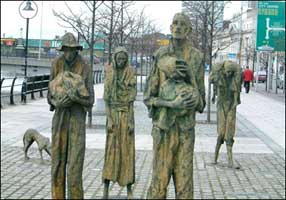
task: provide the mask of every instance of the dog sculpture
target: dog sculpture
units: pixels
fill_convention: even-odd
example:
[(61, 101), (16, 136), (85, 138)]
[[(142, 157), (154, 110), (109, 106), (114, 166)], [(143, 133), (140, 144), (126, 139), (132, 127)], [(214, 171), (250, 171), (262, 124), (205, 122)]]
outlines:
[(25, 133), (24, 134), (23, 138), (24, 148), (23, 148), (25, 156), (25, 160), (28, 160), (29, 158), (27, 154), (28, 152), (29, 147), (33, 144), (34, 141), (36, 141), (38, 145), (39, 153), (40, 151), (41, 160), (43, 161), (42, 151), (45, 150), (50, 157), (51, 155), (51, 146), (50, 139), (40, 134), (37, 130), (33, 129), (27, 129)]

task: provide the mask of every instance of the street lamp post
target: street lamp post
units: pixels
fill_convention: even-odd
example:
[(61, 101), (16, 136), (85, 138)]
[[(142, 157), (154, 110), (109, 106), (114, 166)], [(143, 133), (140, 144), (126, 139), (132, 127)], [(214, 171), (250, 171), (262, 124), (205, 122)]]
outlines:
[(41, 15), (40, 30), (40, 35), (39, 48), (38, 59), (40, 60), (41, 59), (41, 55), (42, 43), (42, 27), (43, 13), (43, 2), (42, 0), (41, 7)]
[[(25, 77), (27, 77), (27, 66), (28, 48), (28, 35), (29, 23), (29, 19), (31, 19), (35, 17), (38, 11), (38, 8), (36, 3), (32, 1), (24, 1), (20, 4), (19, 8), (19, 12), (21, 17), (25, 19), (26, 19), (26, 37), (25, 54)], [(23, 4), (26, 3), (25, 5)], [(32, 5), (33, 3), (33, 7)]]
[(106, 73), (105, 68), (105, 56), (106, 42), (107, 33), (105, 32), (103, 32), (104, 36), (103, 37), (103, 48), (102, 63), (102, 69), (103, 67), (102, 71), (103, 75), (103, 80), (105, 77), (105, 71)]

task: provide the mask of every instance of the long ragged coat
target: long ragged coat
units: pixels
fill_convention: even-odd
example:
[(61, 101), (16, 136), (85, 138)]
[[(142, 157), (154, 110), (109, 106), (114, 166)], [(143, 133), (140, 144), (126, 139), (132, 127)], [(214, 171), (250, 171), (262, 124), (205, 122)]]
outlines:
[(114, 54), (112, 64), (107, 67), (106, 77), (104, 85), (104, 102), (105, 100), (107, 118), (106, 125), (107, 125), (106, 132), (107, 136), (106, 137), (105, 158), (102, 178), (116, 182), (121, 186), (125, 186), (128, 184), (133, 184), (135, 180), (135, 146), (134, 123), (134, 110), (133, 106), (136, 96), (136, 79), (132, 67), (127, 64), (121, 72), (116, 68), (115, 57), (119, 52), (123, 52), (128, 55), (124, 48), (117, 48)]

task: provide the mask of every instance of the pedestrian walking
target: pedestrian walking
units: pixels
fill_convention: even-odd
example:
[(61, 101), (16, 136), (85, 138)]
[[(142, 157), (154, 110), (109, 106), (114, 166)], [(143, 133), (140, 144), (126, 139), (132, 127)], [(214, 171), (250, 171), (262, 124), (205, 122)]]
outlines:
[(249, 93), (250, 87), (250, 83), (254, 78), (252, 70), (249, 69), (249, 66), (246, 66), (246, 68), (243, 73), (243, 77), (245, 92), (248, 93)]
[(83, 191), (82, 174), (85, 154), (86, 132), (86, 113), (92, 108), (94, 101), (94, 92), (91, 68), (77, 52), (83, 48), (77, 42), (75, 36), (71, 33), (66, 33), (62, 38), (62, 44), (60, 50), (64, 54), (56, 58), (52, 63), (48, 95), (48, 102), (50, 105), (50, 110), (54, 112), (52, 123), (52, 156), (51, 179), (51, 185), (52, 199), (65, 199), (66, 187), (66, 178), (67, 180), (67, 194), (68, 199), (83, 199), (84, 197)]

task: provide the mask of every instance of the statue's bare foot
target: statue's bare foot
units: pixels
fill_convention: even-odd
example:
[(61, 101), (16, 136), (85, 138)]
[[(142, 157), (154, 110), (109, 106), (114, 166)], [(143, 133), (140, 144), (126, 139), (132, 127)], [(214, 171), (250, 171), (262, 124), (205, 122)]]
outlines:
[(108, 195), (104, 193), (102, 199), (108, 199)]
[(230, 160), (228, 162), (228, 168), (233, 168), (233, 162), (234, 161)]
[(239, 170), (240, 168), (240, 166), (238, 166), (228, 165), (228, 168)]
[(127, 188), (127, 199), (133, 199), (133, 196), (132, 189), (131, 185), (128, 185)]
[(109, 195), (109, 181), (106, 180), (104, 184), (104, 188), (103, 197), (102, 199), (108, 199)]
[(127, 199), (133, 199), (133, 197), (132, 192), (128, 192), (127, 197)]
[(104, 191), (102, 199), (108, 199), (108, 195), (109, 197), (108, 192), (108, 191)]

